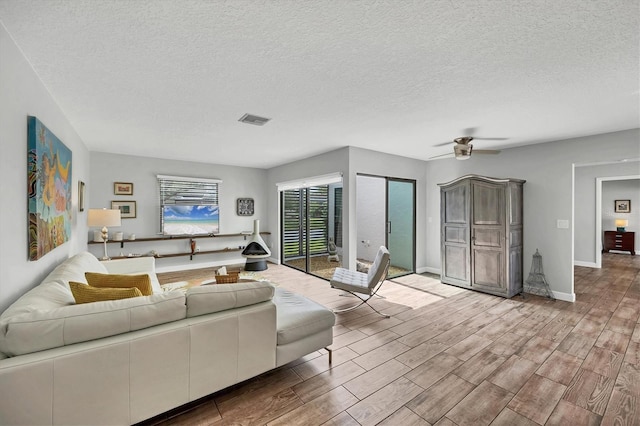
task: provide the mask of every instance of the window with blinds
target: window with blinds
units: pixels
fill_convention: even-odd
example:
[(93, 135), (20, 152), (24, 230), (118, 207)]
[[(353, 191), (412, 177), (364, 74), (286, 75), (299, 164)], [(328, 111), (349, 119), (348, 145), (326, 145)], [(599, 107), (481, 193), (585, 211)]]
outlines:
[(161, 232), (166, 235), (193, 235), (214, 234), (219, 232), (219, 184), (223, 181), (216, 179), (182, 177), (158, 175), (160, 202)]

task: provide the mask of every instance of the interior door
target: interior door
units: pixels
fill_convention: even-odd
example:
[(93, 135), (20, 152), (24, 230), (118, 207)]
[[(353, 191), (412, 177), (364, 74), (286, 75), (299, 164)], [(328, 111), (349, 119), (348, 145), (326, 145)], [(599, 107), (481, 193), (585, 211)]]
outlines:
[(473, 182), (471, 186), (472, 191), (471, 195), (473, 212), (471, 224), (471, 231), (472, 281), (471, 285), (491, 291), (498, 291), (503, 292), (506, 287), (505, 266), (505, 195), (504, 186), (487, 182)]
[(391, 269), (390, 276), (396, 276), (411, 273), (415, 271), (415, 181), (387, 178), (387, 247), (391, 255)]

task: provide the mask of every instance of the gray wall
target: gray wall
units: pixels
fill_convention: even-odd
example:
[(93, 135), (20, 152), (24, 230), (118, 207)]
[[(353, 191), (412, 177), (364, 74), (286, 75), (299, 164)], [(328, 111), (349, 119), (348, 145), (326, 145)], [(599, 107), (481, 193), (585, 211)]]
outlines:
[[(426, 172), (428, 168), (427, 163), (423, 161), (354, 147), (349, 147), (349, 180), (355, 189), (357, 173), (414, 180), (416, 181), (416, 272), (424, 272), (430, 270), (426, 262), (426, 251), (427, 219), (425, 215), (427, 186)], [(353, 259), (353, 263), (348, 265), (351, 269), (355, 269), (356, 248), (358, 247), (358, 239), (356, 226), (357, 218), (352, 209), (350, 221), (354, 226), (349, 230), (350, 246), (350, 259)], [(352, 191), (349, 195), (349, 202), (352, 207), (356, 205), (356, 194)]]
[(267, 170), (267, 174), (265, 194), (268, 200), (267, 208), (269, 212), (268, 223), (268, 228), (272, 233), (271, 242), (273, 246), (272, 250), (272, 261), (280, 262), (280, 239), (279, 194), (276, 184), (278, 183), (335, 173), (343, 173), (343, 244), (342, 251), (347, 256), (349, 241), (344, 236), (348, 232), (349, 226), (347, 219), (349, 215), (349, 206), (344, 200), (347, 200), (350, 188), (345, 178), (348, 168), (348, 160), (349, 152), (348, 147), (311, 157)]
[[(114, 231), (122, 231), (126, 237), (135, 232), (137, 238), (158, 236), (160, 229), (159, 187), (157, 181), (157, 174), (193, 177), (222, 179), (219, 189), (220, 215), (220, 234), (227, 234), (253, 230), (253, 219), (261, 219), (261, 231), (269, 231), (266, 191), (266, 170), (260, 169), (151, 158), (91, 152), (91, 183), (89, 190), (91, 197), (90, 208), (110, 208), (111, 200), (136, 201), (137, 215), (136, 219), (122, 219), (122, 227), (110, 229), (110, 234)], [(158, 270), (182, 269), (245, 262), (239, 252), (199, 255), (190, 260), (188, 256), (160, 259), (155, 262)], [(174, 242), (126, 243), (124, 249), (115, 243), (108, 246), (110, 256), (133, 253), (142, 254), (154, 250), (161, 254), (189, 251), (189, 240), (179, 240)], [(197, 243), (201, 250), (235, 248), (245, 243), (243, 237), (212, 239), (198, 239)], [(240, 197), (249, 197), (255, 200), (255, 216), (238, 216), (236, 212), (236, 199)], [(134, 186), (134, 196), (114, 196), (113, 191), (113, 182), (132, 182)], [(103, 253), (103, 245), (89, 245), (89, 251), (99, 255)], [(87, 242), (93, 237), (87, 234)], [(271, 238), (265, 237), (268, 244)]]
[[(86, 247), (86, 212), (77, 212), (77, 180), (89, 181), (89, 152), (55, 101), (11, 39), (2, 25), (0, 26), (0, 139), (2, 143), (2, 155), (0, 159), (0, 193), (2, 197), (0, 212), (0, 234), (2, 238), (0, 245), (0, 313), (25, 292), (39, 283), (57, 264)], [(37, 116), (72, 152), (72, 186), (73, 190), (72, 207), (73, 211), (71, 239), (36, 261), (28, 261), (27, 220), (27, 115)]]
[[(607, 164), (576, 166), (575, 171), (575, 249), (574, 259), (576, 264), (586, 266), (596, 266), (596, 256), (596, 178), (602, 178), (624, 176), (640, 175), (640, 162), (634, 161), (632, 162), (617, 162), (613, 164)], [(603, 211), (602, 220), (606, 218), (609, 210), (613, 215), (613, 203), (611, 202), (608, 210)], [(613, 229), (603, 225), (602, 230)], [(632, 203), (632, 212), (635, 210)]]
[[(427, 217), (434, 219), (427, 225), (427, 266), (440, 269), (439, 223), (439, 190), (437, 183), (447, 182), (464, 174), (477, 174), (498, 177), (513, 177), (527, 180), (524, 186), (524, 269), (526, 278), (530, 269), (532, 257), (537, 248), (542, 255), (545, 275), (552, 289), (560, 297), (570, 299), (574, 297), (573, 291), (572, 210), (573, 164), (600, 161), (614, 161), (630, 156), (637, 156), (640, 129), (631, 130), (503, 150), (500, 155), (490, 156), (475, 155), (465, 162), (452, 159), (430, 161), (427, 167)], [(567, 230), (557, 228), (558, 219), (571, 221)]]

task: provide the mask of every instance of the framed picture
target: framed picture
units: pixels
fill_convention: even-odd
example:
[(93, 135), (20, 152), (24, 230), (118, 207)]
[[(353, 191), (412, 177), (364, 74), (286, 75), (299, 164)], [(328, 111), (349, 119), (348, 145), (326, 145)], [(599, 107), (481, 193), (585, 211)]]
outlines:
[(252, 216), (254, 213), (254, 198), (237, 198), (237, 215), (242, 216)]
[(615, 200), (615, 212), (618, 213), (629, 213), (631, 212), (630, 201), (631, 200)]
[(78, 183), (78, 210), (81, 212), (85, 211), (84, 210), (84, 200), (85, 184), (84, 182), (79, 180)]
[(27, 116), (27, 156), (26, 160), (27, 183), (28, 217), (26, 221), (28, 228), (28, 257), (31, 262), (39, 259), (55, 248), (62, 245), (70, 239), (72, 230), (72, 195), (73, 191), (72, 168), (72, 151), (59, 139), (39, 120), (33, 116)]
[(133, 195), (133, 183), (125, 182), (114, 182), (114, 195)]
[(111, 201), (111, 209), (119, 209), (121, 212), (121, 218), (125, 219), (126, 218), (136, 218), (136, 201)]

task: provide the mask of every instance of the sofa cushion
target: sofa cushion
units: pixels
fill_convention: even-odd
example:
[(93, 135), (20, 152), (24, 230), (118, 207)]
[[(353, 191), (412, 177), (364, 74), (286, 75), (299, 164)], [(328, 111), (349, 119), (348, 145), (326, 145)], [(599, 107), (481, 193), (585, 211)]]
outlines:
[(187, 317), (193, 317), (226, 310), (254, 304), (266, 301), (271, 300), (274, 294), (274, 286), (267, 282), (247, 282), (249, 283), (218, 284), (204, 285), (188, 289), (186, 293)]
[(148, 274), (133, 275), (121, 274), (103, 274), (91, 272), (86, 272), (85, 275), (87, 282), (90, 286), (101, 288), (127, 288), (136, 287), (145, 296), (153, 295), (153, 291), (150, 278)]
[(335, 314), (325, 307), (305, 297), (277, 287), (273, 300), (276, 305), (277, 317), (277, 344), (282, 345), (287, 344), (317, 333), (332, 327), (335, 323)]
[(110, 274), (126, 274), (131, 275), (148, 274), (150, 277), (153, 289), (153, 293), (158, 294), (163, 293), (155, 271), (155, 258), (148, 256), (141, 256), (122, 259), (116, 259), (100, 262)]
[(65, 306), (56, 309), (40, 310), (8, 317), (3, 316), (0, 320), (0, 351), (9, 356), (13, 356), (115, 335), (185, 318), (186, 314), (185, 297), (182, 292), (169, 292), (162, 294), (126, 299)]
[(139, 289), (135, 287), (129, 288), (102, 288), (94, 287), (90, 285), (71, 281), (69, 284), (70, 289), (75, 300), (76, 304), (89, 303), (111, 300), (116, 300), (143, 296)]

